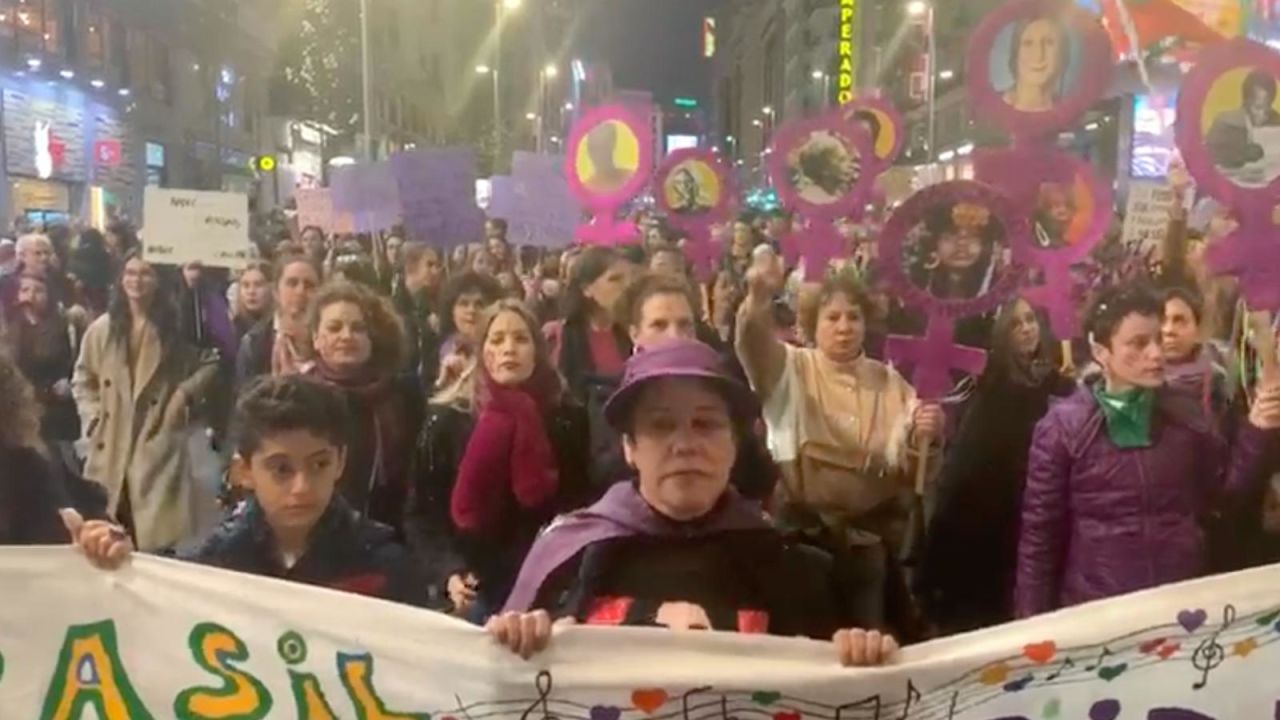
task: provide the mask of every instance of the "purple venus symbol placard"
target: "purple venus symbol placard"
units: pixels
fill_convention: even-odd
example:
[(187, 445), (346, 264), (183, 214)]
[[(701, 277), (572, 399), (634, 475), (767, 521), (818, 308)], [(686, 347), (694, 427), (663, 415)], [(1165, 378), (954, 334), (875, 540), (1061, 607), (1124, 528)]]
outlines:
[(1008, 197), (1015, 216), (1036, 219), (1025, 226), (1026, 234), (1009, 237), (1015, 261), (1021, 265), (1040, 269), (1042, 284), (1022, 288), (1021, 295), (1032, 305), (1045, 311), (1054, 336), (1063, 340), (1079, 336), (1081, 329), (1074, 302), (1075, 294), (1071, 267), (1085, 260), (1104, 236), (1110, 221), (1114, 198), (1110, 187), (1103, 183), (1090, 165), (1077, 157), (1052, 149), (1023, 146), (1010, 149), (979, 149), (974, 154), (975, 174), (980, 181), (999, 189)]
[[(1016, 266), (1000, 267), (996, 251), (997, 237), (1014, 238), (1026, 233), (1027, 222), (1015, 214), (1007, 197), (992, 187), (972, 181), (951, 181), (929, 187), (915, 194), (893, 213), (881, 234), (880, 243), (881, 268), (891, 289), (906, 305), (920, 309), (927, 319), (925, 334), (920, 338), (891, 336), (886, 343), (887, 356), (897, 364), (913, 366), (912, 383), (922, 399), (942, 398), (952, 386), (950, 376), (952, 369), (978, 375), (985, 367), (986, 353), (981, 350), (955, 345), (955, 319), (991, 311), (1013, 296), (1022, 273)], [(929, 233), (945, 232), (981, 237), (991, 247), (978, 256), (989, 256), (992, 282), (970, 297), (939, 297), (934, 295), (934, 284), (922, 288), (906, 268), (906, 245), (910, 241), (919, 243), (928, 239)], [(933, 257), (925, 266), (938, 266), (943, 260)]]
[(805, 220), (800, 229), (784, 240), (784, 245), (793, 259), (797, 254), (805, 258), (806, 281), (820, 281), (830, 259), (843, 253), (843, 242), (832, 224), (838, 219), (861, 216), (876, 178), (885, 165), (875, 157), (872, 140), (863, 124), (847, 121), (838, 113), (828, 113), (814, 118), (792, 122), (782, 126), (770, 148), (767, 166), (775, 190), (784, 206), (796, 210)]
[(629, 106), (617, 104), (597, 107), (589, 111), (575, 123), (570, 134), (565, 161), (565, 177), (574, 196), (592, 216), (590, 222), (578, 228), (577, 238), (587, 244), (609, 245), (622, 243), (634, 238), (637, 230), (628, 223), (618, 221), (617, 214), (648, 182), (654, 165), (654, 139), (650, 124)]
[[(1234, 39), (1203, 49), (1193, 70), (1187, 75), (1178, 99), (1178, 121), (1175, 137), (1188, 169), (1203, 192), (1227, 204), (1238, 225), (1236, 231), (1208, 248), (1207, 259), (1213, 270), (1238, 277), (1242, 294), (1253, 309), (1280, 310), (1280, 242), (1276, 241), (1280, 204), (1280, 125), (1274, 103), (1258, 112), (1245, 107), (1238, 101), (1255, 87), (1274, 88), (1280, 79), (1280, 55), (1263, 45), (1246, 39)], [(1210, 107), (1211, 98), (1232, 97), (1235, 106), (1219, 101)], [(1263, 114), (1262, 122), (1251, 113)]]
[(718, 251), (711, 239), (711, 226), (724, 222), (729, 218), (735, 193), (726, 165), (716, 153), (699, 149), (681, 149), (669, 154), (654, 176), (653, 193), (658, 206), (666, 216), (670, 224), (686, 234), (684, 251), (699, 280), (706, 282), (711, 277)]

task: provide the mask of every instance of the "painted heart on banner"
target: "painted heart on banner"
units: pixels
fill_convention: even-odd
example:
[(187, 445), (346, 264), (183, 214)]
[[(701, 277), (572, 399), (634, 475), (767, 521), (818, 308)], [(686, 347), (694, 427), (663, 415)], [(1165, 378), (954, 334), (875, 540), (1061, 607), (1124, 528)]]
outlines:
[(1044, 665), (1048, 663), (1056, 656), (1057, 650), (1056, 643), (1052, 641), (1047, 641), (1040, 643), (1032, 644), (1025, 646), (1023, 653), (1029, 660), (1039, 665)]
[(614, 706), (610, 706), (596, 705), (591, 708), (589, 712), (590, 720), (619, 720), (621, 716), (621, 709)]
[(639, 689), (632, 692), (632, 704), (638, 709), (642, 711), (646, 714), (652, 714), (659, 709), (668, 701), (669, 697), (668, 693), (660, 689)]
[(1207, 620), (1207, 612), (1201, 608), (1196, 610), (1184, 610), (1178, 613), (1177, 618), (1178, 624), (1184, 628), (1187, 633), (1193, 633), (1205, 624)]

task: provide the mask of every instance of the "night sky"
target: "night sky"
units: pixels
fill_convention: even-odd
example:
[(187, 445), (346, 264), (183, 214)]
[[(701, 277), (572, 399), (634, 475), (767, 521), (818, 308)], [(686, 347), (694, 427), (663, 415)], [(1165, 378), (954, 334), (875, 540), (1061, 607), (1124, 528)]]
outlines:
[(649, 90), (661, 101), (677, 96), (696, 96), (706, 101), (710, 93), (710, 62), (701, 57), (701, 19), (728, 0), (590, 0), (591, 9), (582, 27), (577, 44), (587, 57), (608, 62), (613, 70), (615, 88)]

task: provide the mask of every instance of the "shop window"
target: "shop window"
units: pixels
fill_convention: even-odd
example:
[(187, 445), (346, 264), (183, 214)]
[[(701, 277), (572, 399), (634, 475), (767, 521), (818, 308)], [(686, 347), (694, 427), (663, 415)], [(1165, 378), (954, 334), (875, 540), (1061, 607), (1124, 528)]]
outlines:
[(63, 35), (69, 8), (64, 0), (0, 0), (0, 37), (14, 38), (19, 52), (29, 54), (47, 54), (62, 56), (66, 53)]

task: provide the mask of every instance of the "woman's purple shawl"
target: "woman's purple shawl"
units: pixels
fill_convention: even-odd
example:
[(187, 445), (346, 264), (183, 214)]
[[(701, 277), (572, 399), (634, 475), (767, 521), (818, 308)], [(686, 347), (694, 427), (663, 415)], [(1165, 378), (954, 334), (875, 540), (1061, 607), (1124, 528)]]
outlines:
[(615, 538), (641, 536), (672, 538), (676, 537), (699, 538), (723, 532), (743, 530), (765, 530), (771, 527), (760, 505), (741, 497), (732, 487), (728, 488), (712, 511), (696, 521), (680, 523), (660, 515), (641, 497), (634, 482), (615, 483), (595, 505), (555, 519), (538, 537), (525, 560), (504, 611), (526, 612), (532, 608), (543, 585), (552, 574), (591, 544)]

